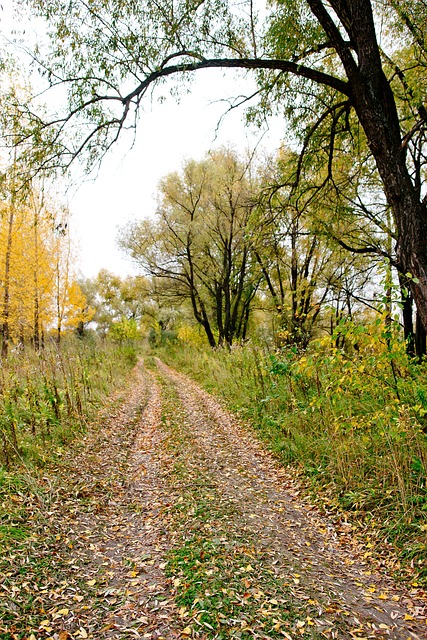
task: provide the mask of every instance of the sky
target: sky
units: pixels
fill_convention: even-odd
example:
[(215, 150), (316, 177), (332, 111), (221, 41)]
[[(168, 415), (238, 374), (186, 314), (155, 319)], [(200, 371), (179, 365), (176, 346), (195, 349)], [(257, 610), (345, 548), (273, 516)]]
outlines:
[(220, 97), (239, 93), (243, 87), (236, 84), (236, 77), (231, 74), (225, 77), (217, 69), (199, 72), (190, 94), (183, 97), (179, 104), (171, 97), (161, 104), (148, 105), (139, 122), (135, 145), (130, 149), (131, 141), (123, 139), (105, 158), (96, 177), (83, 183), (70, 201), (70, 207), (73, 215), (71, 224), (79, 244), (80, 264), (83, 275), (93, 277), (102, 267), (124, 276), (135, 271), (133, 265), (116, 246), (117, 229), (128, 221), (154, 215), (156, 207), (156, 188), (161, 178), (172, 171), (179, 171), (186, 159), (201, 159), (210, 149), (223, 145), (231, 145), (242, 152), (257, 145), (268, 151), (278, 148), (283, 134), (282, 125), (279, 120), (272, 121), (270, 130), (266, 133), (245, 126), (242, 109), (237, 109), (227, 114), (217, 131), (217, 125), (227, 108), (224, 102), (218, 102)]
[[(283, 122), (279, 119), (272, 120), (270, 129), (267, 133), (245, 127), (243, 109), (236, 109), (227, 114), (218, 129), (218, 124), (227, 110), (224, 98), (253, 93), (255, 80), (249, 76), (246, 80), (235, 72), (208, 69), (196, 73), (191, 88), (191, 93), (182, 95), (179, 102), (171, 96), (163, 102), (156, 101), (156, 94), (151, 102), (146, 101), (137, 129), (136, 140), (123, 136), (104, 159), (100, 169), (64, 194), (72, 215), (70, 225), (71, 234), (77, 246), (78, 264), (81, 274), (86, 277), (94, 277), (102, 267), (122, 276), (136, 273), (135, 267), (116, 245), (117, 229), (128, 221), (155, 215), (156, 206), (156, 187), (163, 176), (173, 171), (179, 171), (186, 159), (201, 159), (210, 149), (229, 144), (242, 152), (257, 145), (270, 152), (278, 148), (284, 135)], [(6, 33), (15, 27), (10, 7), (6, 2), (0, 12), (0, 30)], [(37, 25), (32, 24), (33, 38), (38, 39)]]

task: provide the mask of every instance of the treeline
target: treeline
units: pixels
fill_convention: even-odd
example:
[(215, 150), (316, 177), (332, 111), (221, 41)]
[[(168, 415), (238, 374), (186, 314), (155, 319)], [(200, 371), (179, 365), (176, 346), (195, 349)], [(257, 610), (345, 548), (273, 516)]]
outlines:
[(0, 300), (0, 330), (3, 358), (7, 356), (10, 347), (31, 343), (37, 351), (42, 347), (47, 336), (53, 336), (59, 343), (64, 330), (77, 327), (90, 319), (93, 312), (87, 305), (86, 300), (77, 282), (74, 257), (68, 229), (68, 213), (49, 200), (41, 188), (33, 188), (26, 193), (25, 198), (3, 191), (3, 198), (0, 202), (0, 253), (1, 257)]
[(364, 321), (382, 316), (386, 324), (399, 317), (409, 355), (425, 353), (425, 338), (421, 323), (413, 324), (413, 302), (407, 286), (412, 274), (400, 274), (394, 267), (394, 223), (380, 187), (367, 165), (342, 155), (340, 162), (342, 180), (331, 184), (327, 177), (327, 156), (313, 160), (310, 172), (301, 174), (298, 156), (283, 146), (274, 157), (239, 157), (235, 150), (223, 148), (208, 154), (202, 161), (187, 161), (181, 172), (169, 174), (160, 182), (156, 218), (131, 223), (121, 231), (119, 243), (150, 279), (151, 301), (158, 308), (163, 328), (176, 329), (185, 322), (196, 323), (204, 333), (210, 346), (228, 345), (261, 335), (273, 338), (277, 346), (288, 344), (305, 349), (312, 338), (327, 333), (332, 334), (338, 325), (346, 319)]

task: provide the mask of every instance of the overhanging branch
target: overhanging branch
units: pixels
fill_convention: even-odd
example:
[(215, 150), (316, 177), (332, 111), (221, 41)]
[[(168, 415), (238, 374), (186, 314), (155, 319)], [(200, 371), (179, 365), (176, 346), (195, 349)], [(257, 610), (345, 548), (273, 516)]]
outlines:
[(149, 74), (146, 77), (135, 89), (122, 99), (123, 104), (127, 103), (142, 94), (152, 84), (159, 79), (179, 73), (183, 73), (208, 68), (225, 68), (261, 70), (275, 70), (293, 74), (297, 76), (306, 78), (316, 83), (328, 86), (345, 95), (350, 97), (350, 88), (347, 82), (321, 71), (304, 66), (293, 62), (276, 59), (239, 58), (235, 59), (229, 58), (221, 58), (217, 59), (207, 59), (179, 64), (175, 65), (163, 66)]

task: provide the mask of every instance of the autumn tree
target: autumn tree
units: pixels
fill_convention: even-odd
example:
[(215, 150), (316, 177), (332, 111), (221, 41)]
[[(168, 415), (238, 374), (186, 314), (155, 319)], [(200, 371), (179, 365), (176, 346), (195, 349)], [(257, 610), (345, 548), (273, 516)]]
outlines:
[(151, 313), (150, 284), (144, 276), (131, 276), (121, 277), (102, 268), (95, 278), (80, 279), (79, 283), (91, 307), (96, 309), (93, 320), (96, 324), (98, 332), (104, 337), (114, 331), (114, 327), (119, 327), (122, 332), (126, 332), (126, 327), (134, 334), (139, 331), (144, 316)]
[(222, 149), (211, 153), (202, 162), (187, 161), (181, 173), (169, 174), (160, 184), (160, 194), (156, 220), (132, 223), (121, 232), (120, 245), (158, 282), (157, 293), (179, 304), (185, 301), (190, 304), (195, 319), (204, 329), (210, 345), (229, 344), (246, 336), (252, 301), (260, 284), (261, 274), (254, 256), (254, 243), (257, 238), (254, 187), (248, 164), (240, 161), (232, 150)]
[[(208, 68), (251, 70), (256, 74), (263, 111), (283, 106), (302, 142), (302, 151), (306, 149), (320, 124), (329, 127), (330, 152), (333, 157), (336, 130), (352, 133), (348, 125), (349, 117), (354, 116), (359, 126), (359, 135), (365, 137), (394, 217), (397, 235), (395, 267), (403, 274), (408, 274), (408, 286), (416, 303), (422, 325), (427, 328), (427, 251), (425, 241), (427, 226), (426, 204), (422, 184), (427, 109), (425, 105), (426, 49), (423, 32), (426, 16), (425, 3), (421, 0), (387, 0), (381, 4), (366, 0), (306, 0), (275, 2), (259, 8), (251, 1), (246, 4), (217, 3), (209, 0), (191, 5), (186, 2), (176, 4), (103, 0), (87, 4), (81, 0), (20, 0), (20, 4), (47, 19), (52, 44), (47, 58), (39, 63), (50, 85), (65, 84), (68, 89), (69, 107), (65, 115), (31, 120), (37, 130), (50, 129), (53, 152), (43, 165), (57, 167), (59, 153), (66, 165), (86, 149), (90, 162), (111, 147), (123, 128), (136, 123), (143, 98), (170, 76), (187, 76), (192, 72)], [(25, 131), (22, 140), (33, 134)]]
[(55, 338), (58, 345), (60, 344), (64, 330), (69, 329), (75, 329), (78, 335), (82, 335), (84, 326), (92, 320), (96, 312), (95, 308), (90, 305), (85, 294), (79, 284), (76, 271), (76, 261), (69, 233), (69, 213), (66, 208), (62, 208), (51, 217), (52, 230), (50, 242), (51, 254), (53, 261), (53, 284), (51, 292), (53, 298), (54, 314)]
[[(339, 199), (345, 197), (349, 200), (355, 191), (342, 184), (338, 193), (336, 184), (332, 199), (322, 183), (325, 170), (317, 154), (315, 159), (297, 181), (296, 176), (300, 169), (298, 154), (283, 146), (275, 156), (266, 159), (260, 171), (261, 192), (258, 205), (263, 224), (258, 226), (263, 231), (255, 254), (263, 275), (263, 289), (270, 297), (276, 312), (282, 340), (306, 347), (316, 325), (321, 320), (323, 326), (331, 306), (341, 308), (341, 300), (345, 291), (347, 313), (351, 317), (356, 294), (361, 295), (361, 291), (374, 267), (372, 259), (351, 253), (340, 245), (342, 238), (348, 239), (347, 230), (351, 227), (337, 229), (333, 222)], [(359, 234), (351, 240), (364, 241)]]

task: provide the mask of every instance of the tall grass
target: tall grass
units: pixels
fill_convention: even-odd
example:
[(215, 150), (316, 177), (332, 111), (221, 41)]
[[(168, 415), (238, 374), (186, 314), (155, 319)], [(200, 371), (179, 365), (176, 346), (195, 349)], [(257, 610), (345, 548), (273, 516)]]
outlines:
[[(408, 360), (402, 343), (395, 337), (385, 333), (377, 323), (370, 326), (342, 325), (334, 337), (315, 341), (304, 354), (290, 348), (274, 351), (252, 345), (213, 351), (182, 344), (170, 345), (161, 355), (171, 363), (189, 373), (210, 390), (218, 394), (256, 428), (260, 436), (284, 463), (296, 466), (330, 509), (351, 510), (359, 520), (368, 521), (399, 547), (426, 579), (427, 480), (427, 363), (417, 364)], [(346, 348), (336, 348), (337, 342), (344, 344)]]
[(134, 353), (115, 345), (92, 340), (82, 340), (70, 338), (59, 347), (53, 342), (48, 344), (45, 349), (37, 353), (30, 348), (11, 353), (0, 369), (0, 469), (11, 470), (17, 467), (43, 466), (44, 462), (74, 438), (78, 432), (84, 431), (88, 422), (108, 394), (121, 382), (135, 361)]

